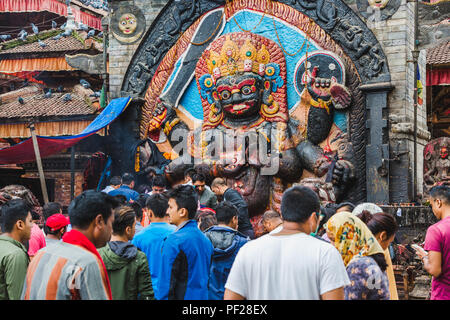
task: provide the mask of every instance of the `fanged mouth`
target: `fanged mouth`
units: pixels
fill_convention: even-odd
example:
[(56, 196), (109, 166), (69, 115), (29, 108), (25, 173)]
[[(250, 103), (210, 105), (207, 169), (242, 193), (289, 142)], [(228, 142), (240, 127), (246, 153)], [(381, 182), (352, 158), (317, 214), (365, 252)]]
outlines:
[(252, 105), (244, 104), (238, 104), (234, 105), (230, 105), (225, 107), (225, 110), (230, 113), (240, 114), (249, 109), (253, 106)]

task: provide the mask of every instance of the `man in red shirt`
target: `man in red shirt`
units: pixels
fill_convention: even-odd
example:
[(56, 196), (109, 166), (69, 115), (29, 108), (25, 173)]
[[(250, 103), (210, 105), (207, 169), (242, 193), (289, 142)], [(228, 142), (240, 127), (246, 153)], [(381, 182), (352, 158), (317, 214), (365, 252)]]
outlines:
[(440, 221), (428, 228), (425, 241), (424, 250), (418, 250), (417, 253), (423, 260), (425, 270), (433, 276), (431, 296), (431, 300), (450, 300), (450, 187), (442, 185), (433, 187), (430, 191), (430, 202), (433, 212), (436, 217)]

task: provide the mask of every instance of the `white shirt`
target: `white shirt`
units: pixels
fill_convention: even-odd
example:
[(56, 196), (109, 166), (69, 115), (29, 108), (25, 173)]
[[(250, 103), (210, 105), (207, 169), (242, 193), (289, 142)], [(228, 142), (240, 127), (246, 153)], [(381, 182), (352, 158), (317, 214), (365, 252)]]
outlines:
[(268, 233), (271, 234), (275, 234), (280, 232), (283, 228), (283, 224), (280, 224), (280, 225), (270, 232)]
[(342, 258), (338, 251), (330, 244), (303, 233), (288, 235), (265, 235), (244, 245), (239, 251), (233, 264), (228, 278), (225, 287), (249, 300), (319, 300), (321, 295), (332, 290), (349, 285), (350, 283)]

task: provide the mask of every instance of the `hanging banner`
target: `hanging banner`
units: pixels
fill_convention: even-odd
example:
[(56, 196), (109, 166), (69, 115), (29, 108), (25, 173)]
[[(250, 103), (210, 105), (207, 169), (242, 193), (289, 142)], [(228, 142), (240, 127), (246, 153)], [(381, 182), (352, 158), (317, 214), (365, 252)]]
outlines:
[[(130, 97), (113, 99), (104, 110), (78, 135), (58, 137), (44, 136), (37, 136), (38, 143), (41, 157), (44, 158), (52, 155), (72, 146), (81, 140), (93, 134), (107, 126), (119, 116), (126, 108), (131, 100)], [(0, 164), (17, 164), (35, 161), (36, 159), (31, 138), (30, 138), (20, 143), (10, 147), (0, 149)]]

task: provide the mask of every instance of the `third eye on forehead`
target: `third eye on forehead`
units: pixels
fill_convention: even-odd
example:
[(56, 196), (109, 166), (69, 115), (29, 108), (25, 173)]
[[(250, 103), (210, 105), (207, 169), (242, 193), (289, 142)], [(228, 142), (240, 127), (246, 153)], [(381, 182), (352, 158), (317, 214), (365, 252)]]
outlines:
[(218, 81), (217, 88), (218, 92), (225, 90), (231, 91), (234, 89), (240, 89), (244, 86), (250, 86), (255, 85), (256, 81), (256, 77), (247, 76), (243, 76), (239, 78), (238, 78), (235, 84), (231, 84), (229, 80), (229, 79), (222, 81)]

